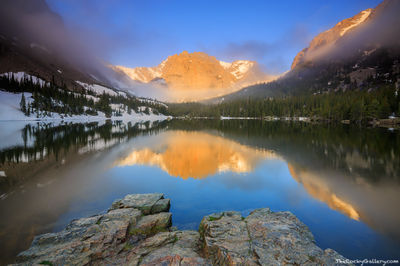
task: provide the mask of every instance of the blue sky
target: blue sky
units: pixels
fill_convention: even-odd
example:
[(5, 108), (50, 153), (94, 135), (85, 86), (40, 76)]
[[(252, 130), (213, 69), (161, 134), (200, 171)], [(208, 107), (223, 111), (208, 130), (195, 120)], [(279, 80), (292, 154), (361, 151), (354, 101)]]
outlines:
[(132, 67), (157, 65), (168, 56), (186, 50), (190, 52), (202, 51), (214, 56), (221, 60), (229, 61), (241, 59), (256, 60), (270, 73), (279, 73), (288, 69), (296, 53), (306, 46), (313, 36), (333, 26), (339, 21), (352, 16), (365, 9), (379, 5), (380, 0), (312, 0), (296, 1), (292, 0), (266, 1), (225, 1), (202, 1), (188, 0), (184, 1), (148, 0), (112, 0), (73, 0), (69, 1), (57, 0), (46, 0), (52, 9), (62, 16), (68, 28), (72, 30), (105, 60), (111, 63)]

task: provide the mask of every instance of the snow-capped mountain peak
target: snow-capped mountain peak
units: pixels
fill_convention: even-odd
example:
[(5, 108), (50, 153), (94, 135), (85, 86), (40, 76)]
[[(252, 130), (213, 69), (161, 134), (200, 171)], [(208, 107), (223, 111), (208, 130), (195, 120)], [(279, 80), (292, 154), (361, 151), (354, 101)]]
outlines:
[(130, 68), (122, 66), (115, 66), (114, 69), (121, 71), (133, 80), (145, 83), (164, 80), (168, 87), (174, 89), (209, 89), (218, 88), (216, 89), (228, 88), (240, 81), (244, 80), (256, 65), (256, 61), (240, 60), (232, 62), (219, 61), (214, 57), (201, 52), (189, 53), (185, 51), (180, 54), (170, 56), (156, 67), (142, 67)]
[(229, 69), (231, 67), (232, 63), (221, 61), (219, 61), (220, 65), (225, 69)]
[(256, 64), (254, 61), (242, 60), (237, 60), (232, 63), (229, 69), (230, 72), (239, 80), (243, 78), (255, 65)]

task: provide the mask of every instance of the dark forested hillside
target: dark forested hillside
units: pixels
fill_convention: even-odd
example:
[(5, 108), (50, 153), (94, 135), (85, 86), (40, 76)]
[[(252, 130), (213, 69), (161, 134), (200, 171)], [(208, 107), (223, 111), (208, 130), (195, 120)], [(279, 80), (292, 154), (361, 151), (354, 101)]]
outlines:
[(170, 105), (169, 113), (176, 116), (209, 117), (218, 117), (222, 116), (239, 117), (254, 117), (263, 118), (268, 116), (279, 117), (308, 117), (318, 119), (324, 119), (334, 121), (349, 120), (355, 122), (364, 122), (376, 119), (384, 119), (391, 115), (400, 113), (400, 97), (398, 91), (393, 86), (387, 85), (377, 90), (351, 91), (308, 95), (271, 98), (255, 98), (249, 97), (246, 99), (237, 100), (211, 105), (196, 103), (191, 103)]

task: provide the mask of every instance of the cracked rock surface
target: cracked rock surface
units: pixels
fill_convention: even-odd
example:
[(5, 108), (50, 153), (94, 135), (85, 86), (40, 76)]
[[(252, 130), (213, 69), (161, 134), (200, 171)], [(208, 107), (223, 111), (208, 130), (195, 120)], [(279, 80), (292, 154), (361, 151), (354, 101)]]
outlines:
[(247, 217), (242, 217), (239, 212), (225, 212), (213, 214), (204, 217), (200, 223), (199, 232), (193, 231), (174, 231), (171, 226), (170, 199), (164, 199), (163, 194), (137, 194), (127, 195), (124, 199), (115, 201), (107, 213), (73, 221), (61, 232), (44, 234), (36, 237), (29, 249), (20, 253), (17, 258), (17, 265), (32, 265), (46, 263), (52, 265), (336, 265), (336, 259), (346, 260), (341, 255), (330, 249), (323, 250), (316, 245), (313, 236), (307, 227), (289, 212), (271, 212), (268, 208), (255, 210)]
[(210, 215), (203, 218), (200, 225), (201, 242), (203, 243), (205, 256), (215, 265), (337, 265), (336, 259), (346, 260), (345, 258), (333, 250), (329, 249), (323, 250), (316, 245), (312, 234), (307, 227), (296, 216), (289, 212), (272, 212), (267, 208), (254, 210), (248, 217), (242, 217), (239, 212), (224, 212)]

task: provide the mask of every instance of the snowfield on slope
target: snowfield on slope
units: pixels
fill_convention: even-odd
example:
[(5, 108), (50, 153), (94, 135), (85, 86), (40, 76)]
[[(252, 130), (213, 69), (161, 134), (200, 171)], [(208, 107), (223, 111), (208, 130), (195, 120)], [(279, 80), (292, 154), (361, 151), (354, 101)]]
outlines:
[(126, 94), (122, 92), (120, 93), (106, 87), (96, 84), (89, 84), (79, 81), (75, 81), (75, 82), (83, 87), (87, 90), (95, 92), (98, 95), (100, 95), (104, 93), (108, 94), (112, 96), (116, 96), (120, 95), (124, 97), (126, 97)]
[(26, 79), (30, 80), (31, 79), (34, 84), (40, 84), (40, 86), (43, 86), (49, 83), (44, 80), (35, 76), (30, 75), (25, 73), (26, 72), (6, 72), (8, 73), (4, 73), (0, 74), (0, 76), (4, 76), (8, 78), (14, 76), (14, 79), (19, 82), (24, 81), (22, 80)]
[[(54, 120), (73, 121), (80, 122), (97, 121), (109, 119), (129, 122), (130, 121), (136, 122), (145, 121), (149, 121), (164, 120), (170, 117), (163, 115), (158, 115), (152, 114), (146, 115), (142, 113), (136, 113), (133, 111), (129, 115), (124, 109), (121, 116), (112, 116), (111, 118), (107, 118), (104, 113), (98, 112), (98, 116), (88, 115), (75, 115), (69, 116), (56, 113), (47, 112), (50, 116), (36, 117), (36, 113), (30, 116), (26, 116), (20, 109), (20, 104), (22, 93), (15, 93), (0, 91), (0, 121), (50, 121)], [(27, 102), (32, 102), (31, 93), (24, 93)]]

